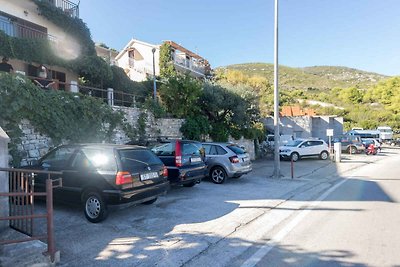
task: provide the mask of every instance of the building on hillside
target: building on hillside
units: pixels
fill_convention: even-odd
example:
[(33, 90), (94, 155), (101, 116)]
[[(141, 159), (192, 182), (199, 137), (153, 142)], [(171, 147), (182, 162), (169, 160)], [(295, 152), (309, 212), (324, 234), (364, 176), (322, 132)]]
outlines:
[[(136, 81), (143, 81), (149, 78), (153, 77), (153, 61), (154, 59), (155, 76), (160, 75), (160, 49), (161, 45), (150, 44), (133, 38), (116, 57), (117, 65), (122, 68), (131, 80)], [(200, 78), (206, 78), (210, 71), (210, 66), (208, 61), (195, 53), (172, 41), (166, 41), (163, 43), (168, 43), (172, 49), (171, 54), (176, 72), (187, 73), (193, 77)]]
[(110, 65), (117, 65), (117, 63), (115, 59), (119, 53), (117, 50), (113, 49), (107, 48), (105, 46), (96, 43), (95, 47), (97, 55), (102, 58)]
[[(60, 27), (56, 25), (41, 14), (37, 5), (31, 0), (20, 0), (16, 1), (4, 0), (0, 0), (0, 31), (4, 32), (6, 36), (24, 39), (46, 39), (49, 43), (52, 51), (48, 51), (66, 61), (75, 59), (80, 56), (81, 49), (81, 45)], [(63, 67), (52, 65), (47, 65), (43, 62), (32, 62), (28, 59), (24, 59), (16, 57), (13, 52), (9, 55), (0, 55), (1, 57), (8, 56), (10, 59), (9, 63), (13, 66), (14, 71), (27, 76), (33, 80), (37, 78), (47, 80), (53, 84), (53, 89), (61, 89), (70, 90), (66, 88), (66, 84), (76, 83), (79, 75)], [(79, 5), (74, 3), (69, 0), (46, 0), (45, 2), (62, 10), (67, 16), (74, 17), (79, 17)], [(42, 77), (38, 77), (43, 64), (47, 69), (46, 78)], [(16, 51), (14, 46), (12, 51)], [(45, 50), (44, 54), (48, 53)]]
[(303, 109), (299, 106), (283, 106), (282, 109), (281, 113), (280, 111), (280, 116), (316, 116), (316, 113), (314, 109), (308, 108)]

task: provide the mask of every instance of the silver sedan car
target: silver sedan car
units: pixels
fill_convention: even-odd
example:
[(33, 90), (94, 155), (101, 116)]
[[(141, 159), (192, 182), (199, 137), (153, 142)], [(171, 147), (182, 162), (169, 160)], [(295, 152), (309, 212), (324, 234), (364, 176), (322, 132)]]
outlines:
[(249, 154), (245, 152), (242, 148), (234, 144), (230, 143), (222, 143), (208, 142), (203, 144), (205, 151), (205, 162), (207, 166), (208, 170), (208, 175), (214, 183), (221, 184), (225, 182), (227, 178), (231, 178), (233, 177), (237, 178), (252, 171), (252, 166)]

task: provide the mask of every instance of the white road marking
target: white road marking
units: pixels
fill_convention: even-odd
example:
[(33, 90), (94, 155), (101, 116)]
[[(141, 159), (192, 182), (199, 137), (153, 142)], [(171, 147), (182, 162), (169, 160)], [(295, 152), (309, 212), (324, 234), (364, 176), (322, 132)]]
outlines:
[(274, 236), (273, 236), (269, 242), (263, 246), (240, 266), (243, 267), (253, 267), (274, 248), (276, 244), (280, 242), (283, 238), (299, 224), (303, 218), (325, 199), (334, 191), (344, 183), (348, 180), (347, 179), (340, 182), (328, 190), (317, 199), (313, 202), (311, 204), (307, 210), (302, 211), (289, 223)]

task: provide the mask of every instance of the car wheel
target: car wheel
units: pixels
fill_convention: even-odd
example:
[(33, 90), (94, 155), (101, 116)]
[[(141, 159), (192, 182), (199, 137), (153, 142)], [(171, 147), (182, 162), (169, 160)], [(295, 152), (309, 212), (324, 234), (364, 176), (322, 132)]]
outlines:
[(87, 220), (93, 223), (97, 223), (102, 221), (106, 218), (108, 214), (107, 210), (107, 206), (100, 194), (94, 191), (90, 191), (90, 192), (85, 193), (83, 197), (84, 211), (85, 216)]
[(351, 146), (349, 147), (347, 152), (351, 154), (356, 154), (357, 152), (357, 148), (353, 146)]
[(211, 170), (210, 175), (210, 176), (213, 182), (217, 184), (221, 184), (225, 182), (227, 175), (224, 169), (220, 167), (215, 167)]
[(300, 158), (299, 154), (297, 152), (293, 152), (290, 156), (290, 159), (294, 162), (298, 161)]
[(142, 204), (148, 205), (152, 204), (157, 201), (158, 198), (157, 197), (148, 201), (143, 202)]
[(322, 151), (320, 155), (320, 159), (324, 160), (328, 159), (329, 155), (327, 151)]
[(195, 181), (194, 181), (187, 183), (183, 184), (184, 187), (194, 187), (192, 186), (196, 185), (197, 182)]

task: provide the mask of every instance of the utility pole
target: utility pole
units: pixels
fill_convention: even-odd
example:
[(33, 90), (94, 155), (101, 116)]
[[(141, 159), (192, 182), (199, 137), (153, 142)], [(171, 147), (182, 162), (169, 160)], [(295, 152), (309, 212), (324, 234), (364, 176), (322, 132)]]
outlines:
[(156, 48), (152, 48), (153, 58), (153, 90), (154, 102), (157, 103), (157, 92), (156, 83), (155, 66), (155, 56)]
[(274, 177), (279, 179), (281, 174), (280, 167), (280, 163), (279, 146), (280, 142), (279, 127), (279, 99), (278, 78), (279, 74), (278, 59), (278, 0), (275, 0), (274, 31)]

